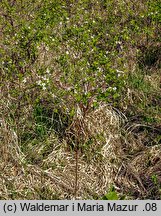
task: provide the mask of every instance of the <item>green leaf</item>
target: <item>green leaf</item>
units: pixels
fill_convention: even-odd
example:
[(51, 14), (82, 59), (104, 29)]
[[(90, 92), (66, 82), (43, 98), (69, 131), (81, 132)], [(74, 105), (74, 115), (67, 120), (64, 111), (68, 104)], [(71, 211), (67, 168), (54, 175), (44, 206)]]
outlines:
[(109, 200), (118, 200), (118, 196), (116, 192), (114, 191), (112, 191), (110, 192), (105, 195), (108, 201)]

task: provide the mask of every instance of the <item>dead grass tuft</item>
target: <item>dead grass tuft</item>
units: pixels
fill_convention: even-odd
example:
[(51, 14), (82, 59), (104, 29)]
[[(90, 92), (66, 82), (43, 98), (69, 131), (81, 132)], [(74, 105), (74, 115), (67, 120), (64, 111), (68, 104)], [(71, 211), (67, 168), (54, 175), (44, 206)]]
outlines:
[[(65, 140), (60, 142), (58, 138), (54, 135), (50, 135), (48, 142), (52, 142), (53, 146), (52, 152), (35, 165), (26, 160), (26, 155), (21, 150), (18, 144), (18, 140), (16, 134), (3, 119), (1, 132), (3, 136), (1, 152), (3, 156), (1, 166), (1, 197), (8, 199), (25, 199), (29, 198), (34, 199), (38, 199), (42, 198), (42, 188), (44, 188), (44, 194), (48, 187), (52, 195), (55, 194), (61, 199), (70, 199), (74, 197), (74, 192), (73, 190), (75, 182), (75, 153), (67, 147), (67, 143)], [(111, 183), (113, 170), (117, 165), (117, 158), (118, 150), (116, 153), (115, 149), (118, 149), (117, 144), (120, 135), (119, 132), (120, 118), (116, 112), (110, 107), (103, 105), (96, 110), (87, 115), (84, 121), (87, 128), (90, 134), (86, 134), (86, 143), (89, 138), (93, 137), (93, 142), (88, 146), (89, 152), (87, 151), (86, 147), (82, 148), (82, 151), (79, 151), (78, 168), (78, 182), (79, 184), (78, 199), (91, 199), (96, 195), (98, 199), (105, 193), (106, 193)], [(44, 144), (40, 145), (40, 151), (36, 150), (37, 155), (41, 153), (41, 149)], [(50, 193), (46, 197), (51, 198), (53, 197), (48, 197)], [(85, 143), (81, 143), (83, 146)]]

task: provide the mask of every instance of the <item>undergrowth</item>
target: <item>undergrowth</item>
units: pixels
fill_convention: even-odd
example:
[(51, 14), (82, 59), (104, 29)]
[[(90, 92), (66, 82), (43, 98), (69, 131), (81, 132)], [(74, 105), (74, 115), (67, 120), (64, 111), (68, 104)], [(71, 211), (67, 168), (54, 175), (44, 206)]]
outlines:
[(106, 0), (102, 1), (41, 1), (30, 0), (14, 1), (2, 0), (0, 10), (1, 19), (0, 24), (0, 90), (1, 94), (0, 107), (0, 199), (112, 199), (161, 199), (161, 194), (161, 88), (161, 15), (160, 5), (157, 0), (137, 1)]

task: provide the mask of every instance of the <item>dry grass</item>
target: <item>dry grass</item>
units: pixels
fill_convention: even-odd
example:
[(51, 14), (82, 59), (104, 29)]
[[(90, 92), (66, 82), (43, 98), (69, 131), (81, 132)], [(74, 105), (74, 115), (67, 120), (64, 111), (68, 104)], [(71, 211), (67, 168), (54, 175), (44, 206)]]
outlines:
[[(121, 135), (121, 131), (127, 121), (125, 117), (109, 106), (102, 104), (99, 108), (89, 113), (83, 121), (84, 122), (82, 130), (86, 134), (84, 142), (79, 150), (78, 157), (78, 184), (77, 199), (100, 199), (103, 195), (107, 193), (111, 185), (115, 185), (119, 194), (125, 194), (127, 198), (159, 198), (159, 194), (157, 186), (153, 184), (151, 177), (157, 174), (159, 183), (161, 180), (161, 172), (160, 168), (161, 160), (161, 150), (160, 145), (149, 147), (144, 146), (139, 137), (135, 138), (132, 130), (126, 133), (126, 137)], [(40, 160), (34, 164), (29, 162), (26, 158), (26, 156), (19, 147), (16, 133), (4, 119), (1, 119), (1, 156), (0, 171), (1, 175), (0, 180), (0, 195), (1, 199), (74, 199), (75, 171), (75, 154), (73, 150), (70, 150), (69, 145), (65, 140), (61, 140), (53, 133), (48, 137), (48, 141), (52, 144), (52, 151), (44, 158), (40, 158)], [(45, 145), (42, 141), (37, 148), (33, 148), (33, 153), (38, 157)], [(85, 146), (86, 142), (93, 137), (93, 141), (89, 146)], [(155, 197), (151, 197), (153, 193)]]
[[(161, 199), (161, 93), (161, 82), (160, 57), (149, 66), (147, 62), (147, 56), (154, 57), (155, 49), (150, 51), (152, 45), (159, 50), (160, 44), (154, 42), (158, 35), (152, 35), (150, 43), (145, 32), (137, 34), (129, 22), (129, 31), (131, 28), (131, 40), (121, 39), (121, 50), (111, 58), (111, 67), (121, 70), (127, 77), (125, 90), (122, 94), (122, 97), (115, 107), (111, 105), (100, 102), (97, 108), (91, 108), (83, 112), (83, 102), (77, 103), (70, 91), (75, 88), (74, 82), (62, 82), (61, 77), (62, 71), (56, 57), (68, 52), (72, 56), (76, 51), (77, 57), (81, 57), (79, 49), (74, 51), (68, 40), (62, 40), (60, 49), (49, 47), (43, 42), (39, 44), (37, 58), (34, 64), (28, 64), (23, 69), (31, 74), (25, 74), (22, 81), (14, 74), (9, 78), (6, 71), (2, 69), (0, 92), (1, 93), (0, 106), (0, 199), (45, 199), (101, 199), (113, 185), (120, 198), (131, 199)], [(145, 1), (131, 1), (115, 1), (107, 3), (108, 7), (115, 8), (114, 13), (119, 20), (114, 26), (114, 30), (112, 34), (111, 39), (124, 28), (129, 20), (133, 21), (146, 12)], [(47, 133), (42, 136), (35, 130), (39, 123), (35, 120), (39, 116), (34, 117), (35, 105), (38, 100), (42, 103), (43, 107), (47, 112), (45, 118), (55, 118), (51, 114), (58, 104), (58, 113), (56, 117), (56, 126), (46, 126)], [(68, 28), (72, 27), (75, 22), (80, 25), (84, 20), (81, 5), (83, 1), (77, 2), (69, 7)], [(95, 21), (95, 18), (102, 16), (102, 22), (106, 22), (107, 9), (98, 2), (95, 4), (86, 4), (86, 10), (89, 10), (89, 22)], [(58, 34), (63, 35), (64, 30), (62, 24), (58, 23), (50, 29), (49, 35)], [(45, 78), (51, 81), (50, 85), (46, 87), (46, 91), (37, 83)], [(115, 53), (118, 43), (114, 45), (110, 44), (106, 47)], [(10, 56), (10, 47), (4, 46), (4, 56)], [(76, 182), (76, 171), (79, 177), (77, 191), (75, 191)], [(72, 109), (77, 109), (74, 117), (69, 115)], [(11, 49), (17, 41), (10, 41)], [(129, 17), (124, 15), (124, 11), (129, 11)], [(64, 117), (70, 117), (69, 121), (64, 122)], [(77, 13), (80, 15), (79, 19), (74, 20)], [(76, 155), (78, 159), (78, 165), (76, 170)], [(3, 41), (7, 35), (2, 33)], [(141, 21), (146, 24), (146, 17)], [(151, 29), (155, 27), (152, 22)], [(94, 96), (91, 101), (95, 100)], [(78, 77), (82, 75), (78, 73)]]
[[(39, 165), (33, 165), (28, 163), (25, 158), (26, 157), (19, 148), (16, 133), (2, 120), (2, 134), (3, 136), (1, 152), (2, 157), (1, 170), (2, 170), (1, 175), (1, 197), (8, 199), (15, 195), (15, 198), (23, 199), (28, 198), (28, 192), (33, 200), (41, 197), (41, 190), (44, 186), (44, 191), (48, 187), (54, 194), (58, 194), (61, 199), (69, 198), (70, 199), (74, 197), (74, 192), (73, 190), (75, 182), (75, 153), (69, 150), (68, 145), (65, 141), (61, 142), (54, 135), (49, 137), (49, 142), (51, 142), (53, 146), (53, 150), (46, 158), (41, 160)], [(102, 106), (97, 110), (89, 114), (85, 120), (87, 126), (91, 136), (102, 135), (103, 141), (96, 137), (90, 147), (90, 152), (87, 153), (79, 152), (78, 169), (79, 181), (78, 179), (79, 185), (78, 198), (92, 198), (95, 193), (99, 197), (105, 193), (112, 182), (111, 181), (112, 170), (115, 166), (109, 161), (117, 158), (113, 150), (115, 143), (119, 137), (118, 132), (120, 121), (119, 116), (107, 106)], [(39, 154), (44, 144), (42, 143), (37, 150), (33, 148), (34, 154)], [(40, 191), (36, 193), (36, 187)], [(86, 139), (88, 139), (89, 134), (87, 134)]]

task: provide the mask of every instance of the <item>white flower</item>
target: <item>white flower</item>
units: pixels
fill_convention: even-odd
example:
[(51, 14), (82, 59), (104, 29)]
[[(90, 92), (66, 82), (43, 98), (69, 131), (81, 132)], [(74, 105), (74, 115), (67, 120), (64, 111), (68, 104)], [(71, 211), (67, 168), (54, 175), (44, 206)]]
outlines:
[(49, 81), (49, 79), (48, 78), (44, 76), (44, 77), (41, 78), (45, 81), (46, 81), (47, 84)]
[(111, 86), (107, 88), (110, 90), (113, 88)]
[(35, 82), (38, 84), (36, 85), (41, 85), (43, 83), (41, 82), (43, 81), (39, 80)]
[(45, 50), (48, 51), (49, 51), (49, 47), (47, 46), (45, 46)]
[(76, 59), (77, 57), (73, 52), (73, 58)]
[(103, 69), (99, 67), (98, 70), (100, 72), (104, 71), (103, 70)]
[(22, 82), (25, 83), (27, 82), (27, 79), (25, 77)]
[(54, 99), (58, 97), (54, 94), (52, 94), (52, 96)]
[(46, 90), (46, 86), (43, 86), (42, 89), (45, 90)]
[(117, 69), (116, 68), (116, 72), (119, 74), (123, 73), (122, 74), (125, 72), (123, 71), (121, 71)]
[(50, 72), (50, 71), (47, 67), (46, 73), (49, 74)]
[(117, 89), (117, 87), (113, 87), (113, 90), (116, 91)]
[(41, 86), (43, 90), (46, 90), (46, 84), (42, 82)]
[(119, 41), (115, 41), (116, 44), (121, 44), (121, 42)]

